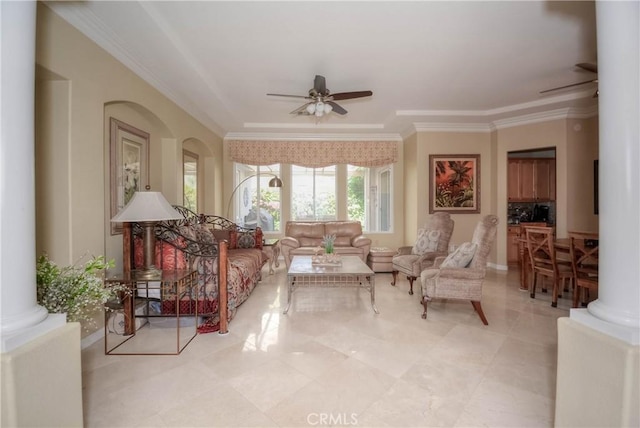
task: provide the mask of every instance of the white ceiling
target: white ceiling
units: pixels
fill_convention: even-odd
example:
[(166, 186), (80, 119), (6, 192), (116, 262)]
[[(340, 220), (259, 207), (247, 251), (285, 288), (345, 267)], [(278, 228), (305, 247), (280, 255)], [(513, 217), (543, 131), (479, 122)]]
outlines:
[[(293, 135), (299, 137), (323, 135), (355, 135), (402, 136), (416, 129), (489, 129), (511, 121), (560, 113), (594, 111), (595, 83), (541, 95), (540, 90), (592, 79), (596, 76), (573, 65), (582, 62), (596, 62), (595, 2), (506, 1), (438, 2), (433, 1), (253, 2), (188, 1), (98, 2), (47, 2), (53, 10), (220, 136)], [(267, 92), (306, 96), (316, 74), (324, 75), (331, 93), (365, 90), (374, 91), (371, 97), (338, 102), (349, 112), (343, 116), (333, 113), (321, 118), (290, 115), (306, 100), (266, 96)]]

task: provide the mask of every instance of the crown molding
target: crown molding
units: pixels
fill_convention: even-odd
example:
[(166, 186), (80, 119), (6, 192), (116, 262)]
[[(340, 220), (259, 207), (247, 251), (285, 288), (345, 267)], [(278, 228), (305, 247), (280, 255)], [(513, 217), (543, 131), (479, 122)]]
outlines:
[(279, 133), (242, 133), (230, 132), (224, 137), (224, 141), (235, 140), (240, 140), (285, 141), (372, 141), (402, 141), (402, 137), (397, 134), (308, 134), (295, 134), (295, 135)]
[(593, 107), (579, 108), (563, 108), (542, 112), (529, 114), (502, 119), (497, 120), (493, 122), (496, 128), (499, 129), (551, 121), (556, 120), (560, 120), (572, 118), (575, 119), (584, 119), (596, 116), (598, 115), (598, 106), (591, 106)]
[[(80, 2), (45, 1), (46, 6), (68, 23), (99, 46), (152, 87), (174, 102), (181, 108), (216, 134), (220, 136), (224, 135), (223, 129), (210, 117), (202, 113), (187, 100), (177, 94), (168, 86), (150, 69), (142, 65), (140, 61), (130, 53), (122, 39), (106, 25), (102, 21), (90, 8)], [(145, 12), (149, 13), (149, 6), (141, 4)]]
[(255, 128), (278, 129), (340, 129), (344, 130), (359, 129), (384, 129), (384, 124), (337, 124), (325, 123), (321, 124), (313, 123), (256, 123), (247, 122), (242, 125), (246, 128)]
[(600, 115), (599, 114), (599, 109), (598, 105), (591, 106), (582, 108), (575, 108), (571, 109), (568, 115), (568, 118), (575, 119), (586, 119)]
[(486, 133), (491, 132), (495, 129), (491, 123), (414, 123), (413, 126), (416, 132), (457, 132), (480, 133)]
[(413, 116), (416, 117), (468, 117), (487, 118), (512, 114), (530, 109), (537, 109), (547, 106), (551, 106), (555, 104), (579, 100), (580, 99), (592, 97), (593, 92), (592, 89), (578, 92), (571, 93), (524, 103), (517, 104), (486, 110), (398, 110), (395, 112), (396, 116), (401, 117)]

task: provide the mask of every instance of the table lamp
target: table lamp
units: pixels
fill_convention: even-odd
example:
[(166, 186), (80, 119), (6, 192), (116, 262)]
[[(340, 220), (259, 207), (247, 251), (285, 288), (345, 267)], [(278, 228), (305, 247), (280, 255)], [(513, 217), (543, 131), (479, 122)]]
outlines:
[(172, 207), (160, 192), (144, 191), (140, 191), (135, 193), (126, 206), (111, 219), (111, 222), (138, 222), (143, 228), (144, 264), (142, 269), (135, 270), (134, 274), (137, 278), (144, 279), (153, 279), (160, 278), (161, 272), (155, 265), (155, 238), (154, 227), (156, 222), (166, 220), (176, 220), (184, 218), (181, 214)]

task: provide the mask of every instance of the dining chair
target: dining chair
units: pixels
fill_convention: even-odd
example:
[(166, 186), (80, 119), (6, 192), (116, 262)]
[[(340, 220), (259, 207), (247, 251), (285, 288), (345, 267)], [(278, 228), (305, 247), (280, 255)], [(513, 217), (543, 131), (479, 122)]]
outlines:
[[(563, 261), (559, 261), (556, 257), (553, 228), (549, 227), (526, 227), (526, 243), (533, 275), (533, 279), (530, 286), (530, 297), (535, 298), (538, 277), (550, 278), (553, 282), (551, 307), (557, 307), (557, 300), (561, 295), (561, 291), (560, 284), (562, 283), (564, 289), (565, 281), (569, 280), (569, 286), (573, 278), (573, 271), (570, 263)], [(543, 286), (541, 291), (546, 292), (546, 288)]]
[(597, 296), (598, 286), (598, 255), (599, 249), (597, 233), (583, 232), (569, 232), (568, 235), (571, 241), (570, 250), (571, 260), (574, 277), (574, 281), (573, 308), (577, 308), (581, 293), (582, 293), (582, 306), (586, 306), (589, 300)]

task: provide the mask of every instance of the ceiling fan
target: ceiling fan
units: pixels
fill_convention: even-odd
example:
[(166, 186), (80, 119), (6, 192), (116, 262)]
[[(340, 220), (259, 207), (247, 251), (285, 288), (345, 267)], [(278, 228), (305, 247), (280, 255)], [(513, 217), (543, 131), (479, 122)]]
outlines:
[(372, 96), (372, 91), (343, 92), (332, 94), (326, 87), (325, 77), (320, 75), (316, 75), (314, 81), (314, 86), (309, 91), (308, 96), (279, 94), (266, 94), (269, 96), (275, 96), (306, 99), (310, 101), (290, 113), (292, 114), (303, 115), (320, 117), (332, 111), (341, 115), (348, 113), (345, 109), (335, 102), (336, 101)]
[[(599, 78), (595, 77), (594, 79), (562, 86), (540, 91), (541, 94), (563, 89), (587, 84), (592, 83), (597, 83)], [(597, 64), (593, 63), (579, 63), (575, 66), (580, 68), (589, 72), (597, 74), (598, 70), (597, 69)], [(598, 91), (597, 89), (592, 98), (598, 98)]]

